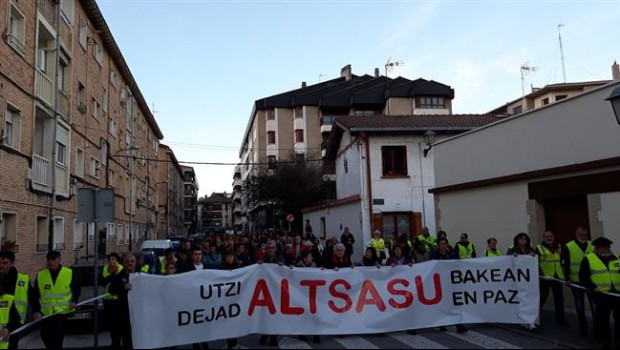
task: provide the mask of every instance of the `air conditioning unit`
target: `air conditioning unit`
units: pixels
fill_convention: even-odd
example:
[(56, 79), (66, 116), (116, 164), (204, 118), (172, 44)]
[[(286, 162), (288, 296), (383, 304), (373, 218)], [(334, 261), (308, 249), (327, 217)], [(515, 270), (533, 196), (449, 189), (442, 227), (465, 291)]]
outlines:
[(335, 181), (336, 181), (336, 175), (334, 174), (324, 174), (322, 178), (324, 182)]
[(121, 89), (120, 94), (120, 103), (124, 105), (126, 103), (129, 92), (128, 94), (128, 88), (125, 86), (124, 85)]
[(82, 113), (85, 114), (87, 111), (87, 107), (85, 103), (83, 102), (79, 102), (78, 106), (78, 110)]

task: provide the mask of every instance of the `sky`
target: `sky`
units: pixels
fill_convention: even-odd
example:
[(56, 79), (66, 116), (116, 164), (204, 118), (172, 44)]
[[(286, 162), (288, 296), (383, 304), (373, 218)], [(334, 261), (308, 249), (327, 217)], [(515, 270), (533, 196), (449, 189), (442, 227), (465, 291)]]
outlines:
[[(339, 77), (341, 68), (351, 63), (354, 75), (373, 74), (376, 67), (384, 76), (386, 61), (403, 63), (388, 72), (388, 77), (423, 78), (437, 81), (454, 88), (453, 113), (485, 113), (522, 95), (522, 77), (520, 67), (524, 64), (536, 68), (523, 76), (526, 93), (533, 87), (564, 82), (558, 28), (560, 24), (567, 82), (611, 79), (611, 64), (620, 58), (620, 0), (594, 1), (579, 0), (567, 1), (535, 0), (508, 1), (460, 0), (421, 1), (400, 0), (97, 0), (98, 4), (110, 29), (148, 104), (155, 107), (153, 112), (164, 135), (163, 143), (171, 147), (180, 162), (239, 163), (239, 151), (255, 100), (298, 88), (302, 81), (312, 84)], [(200, 196), (232, 190), (234, 165), (193, 165), (197, 173)]]

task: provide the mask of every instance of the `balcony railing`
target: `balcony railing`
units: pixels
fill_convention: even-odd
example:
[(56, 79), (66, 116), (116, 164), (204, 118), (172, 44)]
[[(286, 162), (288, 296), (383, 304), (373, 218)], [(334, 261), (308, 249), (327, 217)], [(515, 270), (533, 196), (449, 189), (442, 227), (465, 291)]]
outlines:
[(54, 85), (53, 81), (42, 72), (38, 69), (36, 69), (36, 95), (49, 105), (53, 107), (54, 105)]
[(56, 27), (56, 5), (50, 0), (38, 0), (37, 5), (37, 9), (50, 25), (54, 28)]
[(61, 22), (60, 29), (60, 37), (61, 41), (60, 42), (66, 50), (70, 53), (72, 51), (73, 35), (71, 28), (64, 18), (63, 18)]
[(5, 39), (8, 44), (9, 44), (23, 55), (26, 53), (26, 49), (24, 44), (16, 37), (11, 34), (7, 34)]
[(59, 110), (60, 114), (68, 119), (69, 119), (69, 114), (70, 108), (69, 97), (63, 91), (59, 91)]
[(84, 242), (79, 242), (81, 243), (74, 243), (73, 248), (75, 250), (83, 249), (85, 245)]
[(48, 244), (36, 244), (36, 252), (46, 252), (48, 249)]
[(48, 186), (49, 182), (48, 181), (48, 173), (50, 161), (40, 156), (35, 154), (33, 157), (32, 178), (33, 182), (44, 186)]
[(54, 243), (53, 246), (54, 250), (59, 251), (64, 251), (66, 247), (66, 243)]

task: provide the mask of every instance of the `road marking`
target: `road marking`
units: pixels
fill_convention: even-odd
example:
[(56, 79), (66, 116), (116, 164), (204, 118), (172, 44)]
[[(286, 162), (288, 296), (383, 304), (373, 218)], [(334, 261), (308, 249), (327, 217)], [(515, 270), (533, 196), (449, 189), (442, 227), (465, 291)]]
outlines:
[(289, 337), (280, 337), (279, 342), (279, 348), (282, 349), (312, 349), (312, 348), (309, 344), (304, 341)]
[(356, 336), (347, 336), (343, 337), (334, 337), (333, 340), (334, 340), (344, 347), (348, 349), (380, 349), (376, 345), (360, 337)]
[(457, 338), (468, 342), (486, 349), (522, 349), (522, 348), (495, 338), (487, 336), (483, 334), (473, 331), (469, 331), (466, 333), (461, 334), (457, 333), (450, 333), (450, 335)]
[(421, 335), (410, 335), (403, 332), (396, 333), (388, 333), (387, 335), (392, 338), (409, 346), (415, 349), (448, 349), (448, 347), (434, 341)]

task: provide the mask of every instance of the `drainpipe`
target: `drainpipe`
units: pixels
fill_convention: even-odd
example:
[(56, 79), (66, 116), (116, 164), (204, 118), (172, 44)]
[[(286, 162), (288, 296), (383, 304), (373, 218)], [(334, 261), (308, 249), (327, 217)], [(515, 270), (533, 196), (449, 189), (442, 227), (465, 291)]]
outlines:
[(365, 134), (361, 134), (363, 141), (364, 139), (366, 154), (366, 173), (367, 183), (369, 215), (370, 227), (370, 231), (369, 233), (372, 239), (373, 223), (373, 204), (372, 187), (371, 168), (370, 153), (369, 136)]
[[(57, 139), (58, 117), (59, 87), (58, 85), (60, 73), (60, 35), (61, 7), (60, 2), (57, 3), (56, 24), (56, 34), (55, 51), (56, 55), (55, 60), (55, 74), (54, 91), (53, 132), (52, 155), (51, 163), (52, 167), (51, 178), (51, 195), (49, 211), (48, 234), (48, 252), (53, 251), (54, 223), (54, 219), (56, 203), (56, 160), (57, 154), (56, 149)], [(70, 147), (65, 151), (65, 155), (70, 154)]]

